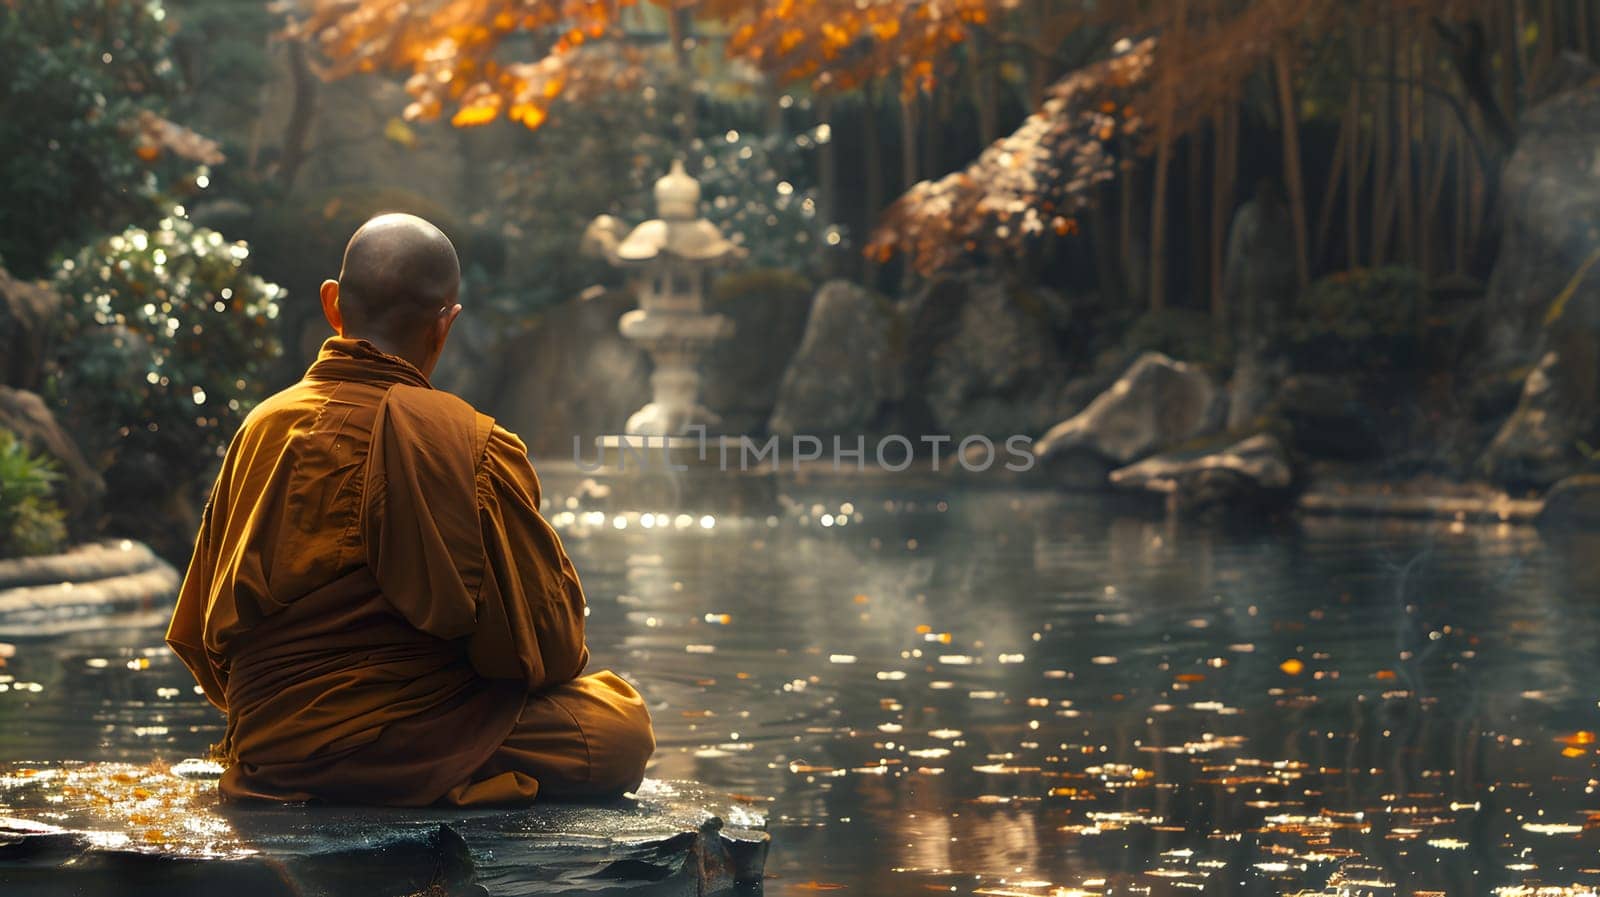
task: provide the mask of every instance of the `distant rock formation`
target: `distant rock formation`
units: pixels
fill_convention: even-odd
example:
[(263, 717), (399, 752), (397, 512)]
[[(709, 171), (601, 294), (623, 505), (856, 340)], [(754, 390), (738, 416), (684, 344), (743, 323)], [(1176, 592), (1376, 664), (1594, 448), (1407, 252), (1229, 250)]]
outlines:
[(1224, 419), (1224, 395), (1202, 369), (1153, 351), (1141, 355), (1111, 387), (1094, 399), (1083, 411), (1054, 427), (1034, 446), (1045, 470), (1061, 467), (1079, 469), (1078, 460), (1088, 458), (1110, 468), (1125, 465), (1178, 443), (1217, 431)]
[(848, 281), (836, 280), (823, 284), (814, 301), (801, 343), (784, 374), (768, 426), (770, 433), (786, 436), (797, 434), (818, 435), (864, 433), (879, 420), (887, 404), (897, 395), (891, 340), (896, 318), (888, 300)]
[(105, 485), (100, 475), (86, 460), (74, 440), (60, 424), (42, 399), (35, 393), (0, 385), (0, 427), (15, 433), (27, 448), (53, 459), (61, 476), (57, 489), (57, 500), (68, 515), (73, 530), (81, 536), (87, 529), (89, 516), (105, 493)]
[(1591, 72), (1586, 83), (1541, 103), (1523, 117), (1516, 151), (1505, 170), (1502, 191), (1504, 234), (1487, 296), (1488, 377), (1509, 370), (1528, 370), (1517, 407), (1495, 435), (1479, 463), (1480, 470), (1500, 485), (1543, 488), (1576, 471), (1584, 461), (1578, 443), (1600, 435), (1600, 238), (1600, 157), (1595, 149), (1600, 135), (1600, 85)]
[(4, 269), (0, 267), (0, 384), (22, 389), (37, 390), (42, 382), (44, 366), (49, 352), (51, 323), (63, 300), (57, 292), (43, 283), (33, 283), (15, 279)]
[(904, 359), (908, 392), (926, 402), (934, 431), (957, 436), (980, 435), (1002, 438), (1015, 434), (1038, 434), (1076, 408), (1063, 408), (1062, 392), (1072, 368), (1058, 337), (1071, 321), (1071, 308), (1065, 297), (1047, 288), (1014, 284), (991, 272), (981, 270), (933, 281), (901, 304), (909, 335)]

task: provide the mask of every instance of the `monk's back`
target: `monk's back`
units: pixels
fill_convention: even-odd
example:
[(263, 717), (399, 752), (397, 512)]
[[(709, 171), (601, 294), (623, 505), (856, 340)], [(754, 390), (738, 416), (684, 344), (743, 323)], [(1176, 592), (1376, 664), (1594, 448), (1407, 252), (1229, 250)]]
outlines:
[[(381, 378), (347, 379), (313, 367), (305, 379), (255, 408), (230, 446), (197, 551), (213, 555), (202, 626), (206, 651), (223, 662), (222, 703), (229, 712), (229, 729), (220, 749), (232, 766), (223, 787), (237, 796), (288, 798), (358, 795), (362, 801), (410, 802), (394, 788), (420, 795), (441, 791), (488, 756), (511, 729), (521, 705), (521, 690), (510, 683), (487, 681), (474, 672), (463, 640), (442, 638), (419, 629), (383, 592), (369, 560), (374, 476), (369, 463), (379, 416), (399, 403), (428, 402), (479, 427), (478, 417), (464, 402), (415, 384)], [(465, 532), (460, 543), (470, 550), (477, 538)], [(457, 464), (473, 471), (477, 459), (468, 457)]]
[(521, 802), (540, 796), (613, 797), (639, 784), (655, 743), (642, 696), (609, 670), (587, 675), (586, 601), (578, 575), (554, 528), (541, 516), (539, 481), (522, 440), (427, 381), (457, 316), (460, 269), (454, 247), (440, 229), (415, 216), (384, 213), (364, 223), (348, 241), (338, 279), (324, 281), (318, 295), (332, 331), (302, 381), (255, 408), (229, 446), (206, 508), (165, 640), (229, 723), (217, 753), (227, 766), (219, 784), (223, 797), (407, 805)]

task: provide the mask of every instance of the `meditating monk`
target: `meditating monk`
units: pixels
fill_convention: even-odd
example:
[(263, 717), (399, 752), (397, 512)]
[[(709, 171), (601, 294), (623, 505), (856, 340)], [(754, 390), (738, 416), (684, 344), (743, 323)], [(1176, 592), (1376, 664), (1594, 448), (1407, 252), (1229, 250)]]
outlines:
[(368, 221), (350, 238), (338, 279), (321, 285), (322, 308), (334, 332), (300, 382), (264, 401), (250, 414), (230, 445), (207, 507), (166, 640), (228, 720), (218, 751), (227, 767), (219, 786), (224, 797), (394, 805), (475, 804), (620, 795), (638, 785), (655, 744), (648, 715), (638, 692), (609, 671), (586, 676), (585, 594), (557, 535), (538, 512), (540, 487), (523, 442), (464, 401), (430, 386), (429, 378), (458, 313), (459, 262), (447, 236), (421, 218), (390, 213)]

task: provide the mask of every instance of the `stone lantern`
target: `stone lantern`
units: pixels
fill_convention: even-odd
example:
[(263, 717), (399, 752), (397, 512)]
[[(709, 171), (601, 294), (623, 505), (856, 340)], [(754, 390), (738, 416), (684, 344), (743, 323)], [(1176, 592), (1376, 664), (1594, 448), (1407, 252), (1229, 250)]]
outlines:
[(744, 256), (744, 250), (724, 237), (715, 225), (699, 216), (701, 189), (698, 181), (686, 173), (680, 161), (675, 161), (669, 173), (656, 182), (653, 190), (659, 218), (643, 222), (624, 235), (625, 225), (611, 216), (601, 215), (588, 226), (582, 243), (585, 253), (600, 256), (628, 272), (629, 285), (640, 307), (621, 316), (618, 328), (624, 337), (641, 345), (653, 360), (652, 401), (629, 417), (624, 433), (642, 436), (683, 436), (694, 426), (715, 427), (719, 418), (699, 403), (700, 360), (713, 342), (733, 335), (733, 322), (723, 315), (705, 313), (704, 292), (707, 273), (720, 264)]

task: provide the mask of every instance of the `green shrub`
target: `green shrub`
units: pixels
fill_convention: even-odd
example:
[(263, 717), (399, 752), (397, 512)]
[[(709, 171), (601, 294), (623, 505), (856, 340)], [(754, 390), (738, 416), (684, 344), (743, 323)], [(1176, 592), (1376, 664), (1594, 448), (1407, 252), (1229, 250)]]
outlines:
[(1406, 367), (1417, 360), (1422, 331), (1421, 314), (1425, 297), (1422, 277), (1410, 268), (1360, 269), (1331, 275), (1313, 283), (1291, 315), (1287, 330), (1288, 349), (1296, 369), (1314, 372), (1331, 372)]
[(152, 452), (181, 482), (210, 466), (264, 390), (261, 373), (280, 351), (274, 323), (284, 291), (248, 273), (249, 248), (173, 214), (149, 231), (134, 227), (100, 241), (62, 263), (56, 284), (68, 301), (59, 356), (53, 362), (49, 390), (65, 420), (105, 470), (115, 465), (123, 452)]
[(0, 204), (0, 251), (15, 274), (25, 278), (46, 275), (53, 255), (124, 222), (155, 214), (156, 173), (169, 172), (173, 163), (155, 164), (140, 157), (129, 125), (142, 110), (160, 111), (178, 79), (170, 54), (166, 12), (157, 0), (33, 0), (0, 3), (0, 184), (5, 184), (5, 199)]
[(28, 556), (51, 553), (60, 549), (66, 539), (65, 514), (53, 499), (54, 484), (60, 478), (51, 459), (30, 452), (12, 432), (0, 428), (0, 557)]

